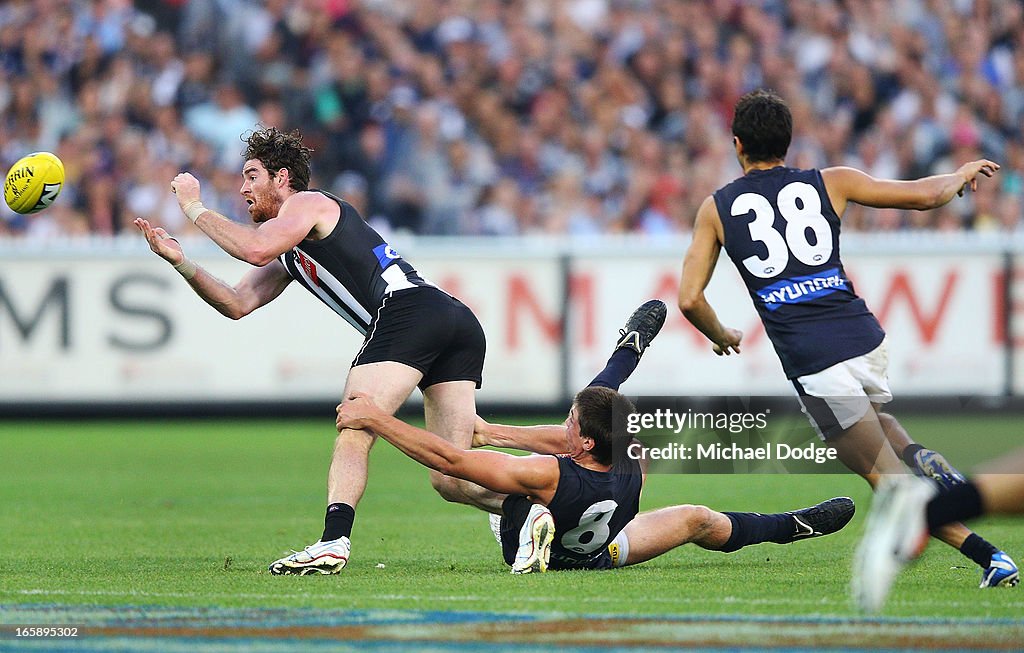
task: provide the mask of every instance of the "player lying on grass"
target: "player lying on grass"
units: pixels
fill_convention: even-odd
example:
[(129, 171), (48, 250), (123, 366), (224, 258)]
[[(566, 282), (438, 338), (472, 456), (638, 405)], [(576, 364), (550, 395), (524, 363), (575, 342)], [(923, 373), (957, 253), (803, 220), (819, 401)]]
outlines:
[[(880, 488), (875, 497), (865, 530), (865, 534), (855, 557), (852, 581), (854, 596), (860, 608), (871, 613), (881, 610), (898, 573), (922, 553), (928, 542), (928, 534), (950, 523), (968, 520), (985, 515), (1024, 515), (1024, 448), (1004, 458), (991, 472), (976, 475), (957, 485), (944, 487), (910, 476), (897, 476)], [(993, 561), (993, 570), (999, 569), (1007, 576), (1001, 586), (1016, 586), (1019, 582), (1019, 573), (1011, 561)]]
[(665, 304), (652, 300), (636, 311), (627, 323), (624, 334), (607, 365), (590, 386), (577, 393), (564, 425), (528, 428), (493, 426), (477, 420), (482, 441), (489, 431), (507, 445), (568, 453), (561, 455), (517, 456), (495, 451), (462, 450), (430, 432), (406, 424), (377, 407), (369, 397), (355, 393), (338, 407), (337, 429), (364, 429), (380, 436), (417, 461), (431, 469), (505, 495), (499, 534), (505, 560), (515, 573), (543, 572), (550, 569), (604, 569), (641, 563), (689, 542), (707, 549), (728, 552), (762, 542), (788, 543), (841, 530), (854, 514), (854, 503), (848, 498), (834, 498), (814, 506), (786, 513), (770, 514), (715, 511), (701, 505), (678, 505), (641, 513), (638, 506), (645, 475), (640, 462), (623, 454), (633, 438), (625, 430), (627, 416), (636, 411), (630, 400), (613, 389), (627, 377), (665, 319)]

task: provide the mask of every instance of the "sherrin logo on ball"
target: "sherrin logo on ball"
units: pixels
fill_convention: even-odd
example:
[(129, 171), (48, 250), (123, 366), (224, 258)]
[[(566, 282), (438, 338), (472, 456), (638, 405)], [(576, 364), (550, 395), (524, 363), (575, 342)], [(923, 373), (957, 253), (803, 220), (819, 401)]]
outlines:
[(28, 155), (17, 161), (7, 173), (4, 186), (5, 200), (8, 206), (14, 211), (21, 214), (32, 214), (49, 207), (59, 194), (65, 179), (65, 172), (63, 164), (57, 156), (48, 152), (37, 152)]

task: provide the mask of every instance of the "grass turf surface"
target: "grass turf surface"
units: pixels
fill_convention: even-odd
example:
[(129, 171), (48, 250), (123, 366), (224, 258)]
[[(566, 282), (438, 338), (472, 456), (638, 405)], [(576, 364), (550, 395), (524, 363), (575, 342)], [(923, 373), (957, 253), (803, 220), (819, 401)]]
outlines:
[[(426, 471), (382, 441), (373, 449), (369, 487), (357, 514), (352, 562), (340, 577), (272, 577), (266, 565), (291, 547), (300, 548), (319, 537), (326, 467), (333, 440), (331, 420), (85, 422), (0, 422), (0, 603), (462, 610), (579, 614), (740, 614), (793, 616), (854, 614), (848, 596), (851, 554), (863, 529), (869, 495), (866, 483), (850, 475), (650, 475), (643, 499), (643, 510), (675, 503), (702, 503), (719, 510), (779, 511), (801, 507), (832, 496), (849, 495), (858, 503), (858, 514), (845, 530), (830, 537), (784, 546), (765, 544), (727, 555), (688, 546), (636, 567), (604, 573), (567, 572), (521, 577), (509, 576), (481, 512), (443, 502), (429, 487)], [(935, 542), (917, 565), (900, 578), (885, 615), (930, 618), (1020, 618), (1024, 605), (1022, 589), (978, 590), (979, 568), (949, 548)], [(996, 443), (1014, 441), (1019, 417), (904, 418), (907, 428), (966, 469), (1004, 448)], [(988, 518), (974, 524), (976, 530), (1021, 562), (1024, 557), (1024, 522)]]

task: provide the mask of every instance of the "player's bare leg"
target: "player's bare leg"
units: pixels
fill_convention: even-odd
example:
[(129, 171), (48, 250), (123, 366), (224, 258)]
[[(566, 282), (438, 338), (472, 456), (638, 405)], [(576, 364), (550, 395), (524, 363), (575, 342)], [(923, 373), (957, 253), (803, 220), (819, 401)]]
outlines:
[(982, 502), (987, 513), (1009, 515), (1018, 514), (1024, 514), (1024, 472), (1015, 474), (985, 474), (977, 475), (974, 479), (982, 498)]
[[(880, 411), (878, 417), (884, 433), (887, 439), (897, 455), (903, 460), (906, 449), (916, 444), (906, 431), (894, 416)], [(951, 524), (937, 531), (933, 534), (936, 538), (957, 549), (961, 547), (971, 532), (968, 528), (960, 524)]]
[[(367, 481), (368, 456), (376, 436), (363, 431), (345, 430), (337, 436), (328, 477), (327, 503), (346, 503), (354, 507), (362, 497)], [(422, 377), (421, 372), (409, 366), (395, 362), (377, 362), (354, 367), (350, 370), (344, 391), (345, 397), (354, 392), (368, 394), (381, 409), (393, 414), (406, 400)]]
[(993, 463), (985, 465), (973, 479), (980, 493), (984, 514), (1004, 514), (1011, 515), (1024, 513), (1024, 448), (1017, 450)]
[(915, 473), (921, 476), (930, 478), (941, 486), (948, 487), (964, 482), (964, 476), (949, 464), (943, 456), (937, 452), (924, 447), (913, 440), (894, 416), (880, 411), (878, 416), (886, 437), (896, 453)]
[[(964, 482), (964, 476), (950, 465), (941, 454), (923, 447), (915, 442), (894, 416), (880, 411), (878, 417), (886, 438), (898, 456), (915, 474), (930, 479), (940, 486), (949, 489)], [(960, 522), (954, 522), (932, 530), (932, 536), (956, 549), (983, 569), (983, 587), (995, 586), (985, 580), (989, 577), (994, 558), (999, 565), (1005, 565), (1004, 557), (1012, 566), (1013, 562), (1003, 552)]]
[[(426, 430), (436, 434), (462, 449), (470, 449), (472, 445), (474, 426), (476, 420), (475, 383), (471, 381), (451, 381), (431, 385), (423, 391), (425, 424)], [(432, 470), (430, 475), (431, 484), (444, 499), (452, 502), (468, 504), (492, 513), (501, 514), (501, 506), (505, 496), (486, 489), (474, 483), (444, 475)]]
[(691, 543), (706, 549), (727, 552), (735, 551), (745, 546), (766, 542), (786, 544), (799, 540), (826, 535), (841, 530), (854, 516), (854, 503), (847, 497), (838, 497), (798, 511), (771, 514), (729, 512), (721, 513), (700, 505), (678, 505), (639, 514), (624, 528), (627, 550), (622, 552), (626, 566), (646, 561), (684, 544)]
[[(273, 574), (292, 574), (303, 575), (311, 573), (329, 574), (338, 572), (347, 564), (350, 548), (350, 538), (355, 509), (365, 490), (368, 474), (368, 456), (376, 436), (363, 431), (347, 429), (337, 434), (327, 481), (327, 495), (328, 505), (323, 535), (316, 543), (272, 563), (269, 568)], [(353, 367), (349, 372), (344, 396), (354, 392), (369, 394), (378, 406), (392, 414), (404, 403), (423, 375), (418, 370), (397, 362), (377, 362)]]
[(886, 439), (879, 421), (876, 410), (869, 410), (860, 420), (836, 437), (828, 440), (828, 444), (836, 449), (839, 460), (852, 471), (860, 475), (874, 488), (878, 485), (883, 475), (904, 473), (906, 469)]
[(728, 541), (732, 528), (730, 520), (723, 514), (699, 505), (677, 505), (639, 514), (625, 526), (624, 531), (629, 543), (627, 565), (637, 564), (649, 560), (686, 543), (694, 543), (703, 548), (718, 549)]

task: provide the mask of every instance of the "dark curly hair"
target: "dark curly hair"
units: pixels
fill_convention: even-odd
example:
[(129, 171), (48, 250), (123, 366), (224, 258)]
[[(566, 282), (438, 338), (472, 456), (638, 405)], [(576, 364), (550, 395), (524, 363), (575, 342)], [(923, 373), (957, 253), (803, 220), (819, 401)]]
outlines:
[(792, 118), (789, 108), (781, 97), (770, 91), (761, 89), (746, 94), (737, 102), (732, 123), (732, 134), (742, 142), (744, 154), (750, 162), (766, 162), (785, 159), (792, 136)]
[(243, 155), (246, 160), (258, 159), (271, 174), (283, 168), (290, 172), (290, 187), (296, 191), (303, 191), (308, 189), (311, 174), (310, 155), (314, 150), (302, 144), (302, 135), (297, 129), (287, 133), (282, 132), (275, 127), (264, 127), (260, 125), (258, 129), (244, 134), (240, 137), (247, 145)]

